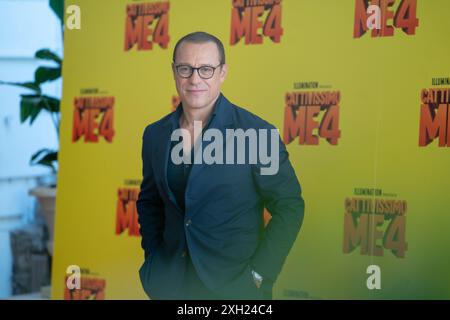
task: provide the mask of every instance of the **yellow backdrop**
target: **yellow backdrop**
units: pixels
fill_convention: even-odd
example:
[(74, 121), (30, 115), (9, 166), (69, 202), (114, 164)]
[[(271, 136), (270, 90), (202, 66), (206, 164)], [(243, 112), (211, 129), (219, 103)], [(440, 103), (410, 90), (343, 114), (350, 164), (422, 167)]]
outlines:
[[(141, 179), (141, 140), (144, 127), (171, 112), (177, 99), (170, 66), (173, 48), (178, 39), (188, 33), (201, 30), (214, 34), (224, 42), (229, 72), (222, 91), (230, 100), (267, 120), (280, 129), (302, 187), (306, 205), (303, 227), (274, 288), (274, 299), (333, 298), (450, 298), (450, 213), (447, 201), (450, 172), (450, 98), (449, 21), (450, 2), (445, 0), (414, 0), (368, 1), (380, 9), (380, 24), (376, 27), (375, 15), (366, 12), (365, 0), (267, 0), (263, 1), (201, 0), (140, 1), (122, 0), (68, 0), (66, 6), (77, 4), (81, 10), (81, 29), (65, 31), (62, 115), (54, 257), (52, 269), (52, 299), (136, 299), (147, 298), (139, 282), (138, 270), (143, 261), (135, 205)], [(82, 289), (70, 291), (66, 287), (67, 267), (74, 264), (81, 268)], [(370, 265), (380, 266), (381, 289), (369, 290), (366, 282), (371, 275), (365, 272)], [(367, 30), (367, 20), (375, 24), (375, 29)]]

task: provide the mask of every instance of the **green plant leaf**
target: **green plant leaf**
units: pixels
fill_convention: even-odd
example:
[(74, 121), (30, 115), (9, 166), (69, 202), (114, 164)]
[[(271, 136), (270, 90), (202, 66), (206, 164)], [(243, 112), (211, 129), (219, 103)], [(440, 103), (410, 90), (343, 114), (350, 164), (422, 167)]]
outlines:
[(21, 95), (20, 112), (20, 119), (22, 123), (26, 121), (29, 117), (30, 121), (30, 125), (32, 125), (34, 121), (41, 111), (44, 110), (55, 113), (58, 113), (60, 109), (60, 100), (55, 98), (43, 95)]
[(21, 95), (22, 98), (20, 104), (20, 119), (22, 123), (26, 121), (29, 117), (30, 121), (30, 125), (32, 124), (42, 109), (40, 105), (39, 104), (41, 100), (41, 96), (39, 95)]
[(60, 100), (56, 98), (44, 95), (43, 94), (41, 104), (42, 102), (42, 108), (43, 108), (50, 112), (57, 113), (60, 111)]
[(38, 50), (35, 54), (35, 57), (41, 59), (46, 60), (50, 60), (55, 62), (61, 65), (62, 61), (62, 59), (55, 53), (54, 53), (48, 49), (40, 49), (42, 50)]
[(42, 149), (33, 154), (30, 160), (30, 164), (33, 165), (43, 165), (49, 167), (54, 171), (56, 171), (53, 162), (57, 162), (58, 152), (50, 149)]
[(49, 0), (49, 5), (54, 12), (60, 20), (61, 24), (63, 24), (64, 12), (64, 0)]
[(37, 93), (41, 93), (41, 89), (39, 85), (35, 83), (31, 82), (20, 83), (10, 82), (6, 82), (0, 81), (0, 85), (8, 85), (21, 87), (29, 89), (34, 91)]
[(35, 83), (40, 84), (48, 81), (52, 81), (57, 79), (62, 76), (61, 75), (61, 68), (59, 67), (44, 67), (41, 66), (36, 70), (35, 75)]

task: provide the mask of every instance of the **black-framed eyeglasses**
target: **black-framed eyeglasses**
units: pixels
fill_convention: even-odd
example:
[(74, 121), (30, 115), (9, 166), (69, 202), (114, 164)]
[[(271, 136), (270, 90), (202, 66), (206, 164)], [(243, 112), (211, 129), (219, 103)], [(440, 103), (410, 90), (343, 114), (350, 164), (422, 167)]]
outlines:
[(182, 78), (190, 78), (195, 70), (197, 70), (199, 76), (203, 79), (209, 79), (213, 77), (214, 75), (215, 70), (221, 66), (223, 66), (221, 62), (219, 65), (215, 67), (211, 66), (203, 66), (196, 68), (189, 65), (179, 65), (175, 66), (178, 75)]

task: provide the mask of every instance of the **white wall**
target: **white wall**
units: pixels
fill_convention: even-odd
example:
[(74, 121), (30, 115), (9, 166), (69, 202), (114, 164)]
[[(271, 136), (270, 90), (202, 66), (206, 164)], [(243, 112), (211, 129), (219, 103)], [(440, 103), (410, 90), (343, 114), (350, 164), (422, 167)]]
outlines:
[[(58, 142), (56, 132), (50, 116), (44, 113), (39, 115), (31, 127), (26, 123), (20, 124), (20, 94), (27, 94), (32, 92), (24, 89), (0, 85), (0, 298), (9, 296), (11, 292), (11, 253), (9, 239), (9, 233), (10, 229), (34, 220), (35, 198), (28, 196), (28, 190), (38, 184), (37, 177), (49, 177), (50, 170), (40, 166), (29, 166), (30, 156), (42, 148), (57, 149)], [(48, 48), (62, 55), (61, 29), (57, 18), (48, 6), (48, 0), (0, 0), (0, 80), (18, 82), (30, 81), (34, 79), (34, 71), (38, 65), (48, 64), (34, 59), (34, 53), (41, 48)], [(61, 82), (44, 85), (45, 94), (60, 97), (61, 87)]]

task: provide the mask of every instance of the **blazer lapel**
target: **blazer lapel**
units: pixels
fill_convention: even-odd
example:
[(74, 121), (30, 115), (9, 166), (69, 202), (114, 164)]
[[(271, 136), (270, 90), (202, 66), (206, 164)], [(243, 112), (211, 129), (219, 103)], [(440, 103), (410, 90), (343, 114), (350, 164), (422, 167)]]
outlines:
[(166, 122), (162, 125), (160, 133), (157, 138), (159, 142), (155, 151), (156, 153), (156, 157), (158, 160), (158, 168), (156, 171), (162, 175), (161, 179), (163, 187), (167, 194), (169, 199), (172, 203), (178, 210), (177, 211), (181, 214), (181, 209), (177, 202), (174, 194), (170, 188), (168, 182), (167, 174), (170, 148), (171, 148), (171, 136), (176, 127), (176, 123), (179, 119), (180, 113), (182, 109), (180, 104), (176, 111), (171, 114)]

